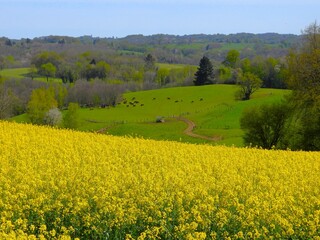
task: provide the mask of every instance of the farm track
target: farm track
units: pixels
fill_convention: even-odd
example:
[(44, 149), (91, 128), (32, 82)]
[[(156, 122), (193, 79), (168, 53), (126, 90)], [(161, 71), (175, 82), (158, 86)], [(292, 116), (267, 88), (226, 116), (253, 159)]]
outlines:
[(198, 138), (211, 141), (218, 141), (222, 139), (220, 136), (210, 137), (194, 133), (193, 130), (196, 126), (196, 124), (192, 121), (189, 119), (182, 117), (176, 117), (177, 120), (185, 122), (187, 124), (187, 128), (184, 130), (184, 134), (185, 134), (192, 137), (197, 138)]
[[(176, 120), (181, 121), (182, 121), (187, 124), (187, 128), (185, 129), (183, 133), (187, 135), (192, 137), (206, 140), (211, 141), (218, 141), (222, 139), (220, 136), (218, 136), (210, 137), (194, 133), (193, 131), (196, 126), (196, 124), (192, 121), (191, 120), (180, 116), (181, 117), (174, 117)], [(107, 129), (111, 128), (111, 126), (103, 128), (102, 128), (96, 131), (96, 133), (100, 133), (101, 134), (105, 133)]]

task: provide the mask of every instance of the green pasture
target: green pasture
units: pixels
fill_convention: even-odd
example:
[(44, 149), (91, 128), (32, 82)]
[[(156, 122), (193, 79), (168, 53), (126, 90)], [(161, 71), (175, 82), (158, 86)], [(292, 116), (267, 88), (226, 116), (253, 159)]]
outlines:
[[(123, 99), (116, 107), (102, 108), (95, 108), (91, 109), (87, 108), (80, 109), (79, 113), (81, 121), (80, 131), (97, 131), (102, 129), (104, 133), (121, 136), (126, 135), (153, 139), (199, 143), (219, 144), (243, 146), (242, 139), (243, 134), (239, 122), (242, 112), (245, 108), (262, 104), (275, 102), (279, 102), (288, 91), (275, 89), (261, 89), (252, 95), (252, 99), (248, 101), (237, 101), (234, 96), (238, 88), (233, 85), (214, 85), (170, 88), (127, 93), (123, 95)], [(200, 139), (188, 136), (183, 133), (187, 126), (184, 122), (177, 119), (180, 116), (191, 120), (197, 125), (192, 132), (209, 137), (221, 137), (220, 141), (216, 142)], [(28, 122), (26, 114), (12, 118), (16, 121)], [(156, 123), (156, 118), (163, 117), (164, 123)]]
[[(29, 68), (13, 68), (9, 69), (4, 69), (0, 71), (0, 75), (6, 79), (10, 79), (13, 78), (17, 79), (30, 78), (28, 75), (29, 71)], [(42, 77), (38, 76), (34, 78), (34, 80), (46, 82), (47, 81), (46, 77)], [(49, 82), (61, 82), (61, 79), (57, 78), (49, 78)]]
[[(219, 136), (222, 140), (217, 143), (220, 144), (242, 146), (242, 130), (240, 129), (239, 120), (243, 110), (248, 107), (266, 103), (279, 102), (288, 91), (284, 90), (270, 89), (261, 89), (253, 95), (251, 100), (247, 101), (236, 101), (234, 97), (237, 87), (232, 85), (209, 85), (211, 86), (189, 87), (182, 87), (126, 93), (123, 97), (124, 99), (120, 104), (113, 108), (99, 109), (81, 109), (80, 116), (81, 114), (82, 124), (79, 130), (90, 131), (95, 131), (102, 128), (106, 128), (106, 132), (113, 135), (127, 135), (138, 136), (146, 138), (170, 140), (198, 143), (207, 143), (210, 141), (188, 137), (182, 131), (187, 127), (185, 123), (176, 119), (179, 115), (191, 120), (196, 123), (195, 133), (210, 137)], [(155, 123), (157, 118), (161, 116), (165, 119), (165, 123)]]

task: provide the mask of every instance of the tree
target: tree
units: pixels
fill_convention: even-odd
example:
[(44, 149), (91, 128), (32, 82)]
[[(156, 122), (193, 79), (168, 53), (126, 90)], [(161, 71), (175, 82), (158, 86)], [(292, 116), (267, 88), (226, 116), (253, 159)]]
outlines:
[(295, 149), (312, 150), (320, 150), (320, 90), (320, 26), (315, 22), (307, 27), (303, 33), (303, 37), (304, 41), (302, 47), (293, 52), (292, 51), (288, 57), (289, 75), (290, 76), (287, 81), (288, 87), (293, 90), (291, 100), (295, 105), (295, 116), (297, 120), (297, 125), (294, 127), (299, 130), (295, 132), (294, 138), (299, 140), (295, 143)]
[(79, 105), (76, 103), (69, 103), (68, 108), (68, 110), (64, 116), (63, 121), (64, 127), (67, 128), (72, 129), (76, 129), (78, 128), (80, 124), (79, 119), (79, 114), (78, 109), (79, 111)]
[(32, 64), (30, 68), (28, 70), (28, 76), (31, 77), (32, 81), (37, 75), (37, 67), (36, 69), (35, 65)]
[(255, 75), (249, 72), (247, 72), (243, 74), (240, 74), (240, 76), (238, 80), (238, 84), (240, 88), (239, 93), (238, 91), (239, 97), (243, 100), (249, 100), (252, 94), (260, 88), (262, 84), (262, 80), (260, 79)]
[(44, 122), (46, 125), (55, 126), (59, 126), (61, 124), (62, 120), (62, 115), (58, 108), (52, 108), (46, 113), (44, 118)]
[(155, 69), (155, 61), (156, 61), (154, 57), (149, 53), (145, 58), (144, 61), (145, 61), (145, 65), (144, 67), (145, 71), (154, 71)]
[(290, 107), (284, 103), (275, 103), (271, 105), (262, 105), (245, 110), (242, 115), (240, 120), (240, 124), (245, 133), (244, 137), (244, 141), (246, 145), (250, 145), (257, 146), (267, 149), (276, 148), (282, 148), (286, 146), (281, 146), (281, 142), (285, 137), (287, 131), (287, 127), (289, 122), (290, 112)]
[(94, 63), (87, 64), (83, 74), (88, 82), (91, 79), (99, 78), (100, 79), (105, 79), (109, 73), (110, 71), (110, 65), (103, 61), (98, 61), (100, 62), (92, 64)]
[(196, 86), (209, 84), (213, 84), (214, 78), (213, 66), (210, 60), (205, 55), (200, 61), (198, 69), (196, 73), (195, 74), (195, 78), (194, 83)]
[(13, 56), (10, 55), (5, 57), (4, 56), (0, 56), (0, 70), (1, 70), (8, 67), (13, 64), (14, 64), (15, 60)]
[(44, 124), (45, 122), (45, 117), (47, 112), (51, 109), (56, 108), (58, 104), (54, 97), (54, 90), (51, 88), (47, 89), (43, 88), (39, 88), (32, 91), (31, 98), (29, 102), (28, 103), (27, 109), (27, 113), (32, 123), (37, 124)]
[(76, 74), (73, 68), (70, 66), (66, 64), (64, 64), (58, 68), (56, 75), (57, 77), (61, 78), (62, 82), (65, 83), (72, 83), (74, 82), (76, 78)]
[(96, 65), (97, 73), (97, 77), (100, 79), (105, 79), (109, 73), (111, 68), (109, 64), (103, 61), (99, 61)]
[(244, 73), (247, 72), (251, 72), (251, 61), (247, 58), (245, 58), (241, 60), (240, 65), (241, 68)]
[(45, 76), (47, 80), (48, 83), (49, 76), (50, 77), (54, 77), (56, 72), (56, 67), (51, 63), (47, 63), (42, 65), (41, 64), (40, 73), (40, 74)]
[(312, 53), (315, 50), (320, 49), (320, 25), (317, 24), (317, 22), (313, 22), (315, 23), (311, 23), (302, 33), (304, 42), (303, 43), (303, 51), (306, 52)]
[(156, 81), (160, 87), (161, 86), (162, 86), (168, 83), (169, 81), (169, 69), (165, 68), (161, 68), (159, 69), (158, 70), (156, 76)]
[(4, 84), (0, 82), (0, 119), (3, 119), (11, 116), (13, 110), (16, 97), (14, 95), (11, 89), (5, 88)]
[(58, 70), (59, 65), (62, 63), (62, 57), (55, 52), (45, 51), (36, 55), (32, 60), (32, 64), (34, 64), (37, 69), (40, 70), (40, 69), (43, 64), (49, 63), (53, 64)]
[(238, 63), (240, 55), (239, 51), (235, 50), (230, 50), (227, 54), (227, 55), (224, 61), (223, 62), (224, 65), (232, 68), (235, 68), (237, 63)]

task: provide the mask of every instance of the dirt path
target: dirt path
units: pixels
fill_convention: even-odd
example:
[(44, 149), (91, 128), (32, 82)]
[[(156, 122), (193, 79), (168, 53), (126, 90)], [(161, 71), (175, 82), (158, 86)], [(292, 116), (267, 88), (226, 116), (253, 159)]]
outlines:
[(196, 126), (196, 124), (192, 121), (189, 119), (182, 117), (178, 117), (175, 119), (185, 122), (187, 124), (187, 128), (184, 130), (184, 134), (185, 134), (192, 137), (203, 139), (211, 141), (217, 141), (221, 140), (221, 137), (218, 136), (210, 137), (193, 133), (193, 130)]
[(107, 127), (100, 129), (94, 132), (98, 133), (103, 134), (107, 131), (106, 130), (110, 128), (111, 127)]
[[(196, 124), (192, 121), (189, 119), (182, 117), (173, 117), (176, 119), (180, 121), (182, 121), (186, 123), (187, 124), (187, 128), (185, 129), (183, 133), (189, 136), (196, 138), (198, 138), (211, 141), (218, 141), (222, 139), (220, 136), (216, 136), (210, 137), (194, 133), (193, 130), (196, 126)], [(96, 133), (100, 133), (102, 134), (106, 132), (106, 130), (107, 130), (113, 126), (108, 126), (110, 127), (107, 127), (97, 130)]]

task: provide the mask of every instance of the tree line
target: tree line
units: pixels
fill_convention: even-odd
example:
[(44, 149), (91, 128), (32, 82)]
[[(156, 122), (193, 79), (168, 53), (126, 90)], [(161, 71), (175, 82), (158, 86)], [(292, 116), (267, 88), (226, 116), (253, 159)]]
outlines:
[(303, 35), (303, 41), (301, 47), (292, 50), (288, 55), (285, 61), (281, 62), (273, 58), (268, 58), (262, 61), (252, 63), (249, 59), (245, 58), (240, 60), (240, 53), (235, 50), (229, 51), (225, 59), (219, 67), (216, 76), (211, 62), (208, 57), (204, 56), (200, 61), (198, 69), (195, 75), (194, 85), (198, 85), (213, 84), (223, 80), (224, 83), (232, 83), (240, 85), (237, 94), (237, 98), (243, 100), (249, 100), (252, 93), (262, 87), (274, 87), (283, 88), (287, 87), (292, 90), (292, 94), (288, 95), (281, 103), (276, 103), (269, 105), (263, 105), (248, 109), (244, 112), (240, 120), (240, 124), (245, 133), (244, 138), (245, 145), (256, 146), (268, 149), (274, 148), (276, 149), (313, 150), (320, 150), (320, 41), (320, 27), (317, 23), (313, 23), (304, 30)]
[(292, 94), (288, 95), (281, 103), (277, 103), (270, 105), (265, 105), (249, 109), (243, 113), (241, 120), (241, 126), (245, 132), (244, 140), (246, 144), (266, 148), (301, 150), (316, 151), (320, 151), (320, 55), (320, 27), (317, 23), (313, 23), (306, 28), (303, 33), (303, 43), (301, 47), (291, 51), (287, 57), (288, 71), (288, 78), (286, 78), (286, 82), (289, 88), (292, 89)]

